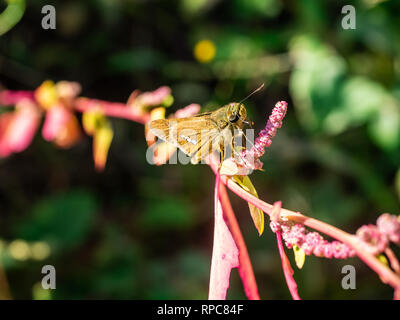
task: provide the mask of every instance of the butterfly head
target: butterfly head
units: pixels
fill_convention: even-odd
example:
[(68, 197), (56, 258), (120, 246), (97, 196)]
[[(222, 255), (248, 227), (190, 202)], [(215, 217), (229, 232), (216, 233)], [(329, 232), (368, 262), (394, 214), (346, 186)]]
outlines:
[(240, 103), (231, 103), (228, 105), (227, 112), (227, 118), (230, 123), (233, 123), (242, 122), (246, 120), (247, 114), (246, 109), (244, 105)]

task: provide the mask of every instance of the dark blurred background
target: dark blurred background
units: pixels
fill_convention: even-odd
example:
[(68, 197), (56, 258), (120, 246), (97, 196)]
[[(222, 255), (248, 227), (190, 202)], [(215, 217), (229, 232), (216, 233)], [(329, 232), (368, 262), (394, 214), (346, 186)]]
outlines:
[[(264, 82), (267, 88), (244, 103), (257, 129), (262, 128), (276, 100), (288, 100), (288, 114), (271, 147), (263, 158), (265, 171), (252, 173), (251, 178), (261, 198), (270, 203), (282, 199), (284, 207), (299, 211), (354, 233), (360, 225), (374, 222), (383, 211), (399, 215), (400, 181), (400, 10), (399, 1), (362, 0), (358, 1), (210, 0), (149, 1), (141, 0), (40, 1), (29, 1), (23, 19), (11, 30), (0, 38), (0, 76), (2, 86), (14, 90), (33, 90), (47, 79), (81, 82), (84, 96), (112, 101), (125, 102), (134, 89), (153, 90), (162, 85), (171, 86), (175, 101), (169, 113), (190, 103), (200, 103), (204, 110), (212, 110), (231, 101), (238, 101)], [(113, 119), (114, 136), (105, 171), (99, 174), (93, 167), (91, 140), (88, 136), (70, 150), (60, 150), (37, 135), (32, 145), (22, 153), (0, 160), (0, 256), (13, 299), (40, 299), (207, 299), (213, 232), (213, 175), (209, 167), (202, 165), (168, 165), (157, 167), (147, 164), (143, 126), (125, 120)], [(383, 284), (373, 272), (356, 258), (343, 261), (308, 257), (302, 270), (294, 269), (301, 297), (307, 299), (390, 299), (393, 295), (391, 288)], [(268, 228), (260, 238), (252, 223), (246, 202), (230, 194), (252, 261), (261, 297), (265, 299), (289, 299), (274, 236)], [(44, 264), (55, 265), (57, 272), (57, 290), (41, 290), (41, 269)], [(351, 263), (357, 268), (357, 290), (341, 289), (341, 267)], [(41, 8), (47, 4), (55, 5), (57, 15), (57, 30), (43, 30)], [(350, 3), (356, 8), (356, 30), (343, 30), (341, 8)], [(238, 272), (234, 269), (228, 299), (245, 299)], [(1, 1), (1, 11), (6, 7), (5, 1)]]

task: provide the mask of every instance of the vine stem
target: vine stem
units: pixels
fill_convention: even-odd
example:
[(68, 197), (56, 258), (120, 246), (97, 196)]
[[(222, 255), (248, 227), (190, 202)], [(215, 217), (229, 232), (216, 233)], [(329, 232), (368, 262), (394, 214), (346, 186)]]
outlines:
[(147, 113), (139, 113), (133, 108), (123, 103), (117, 103), (94, 99), (84, 98), (82, 97), (75, 100), (74, 106), (77, 111), (81, 112), (85, 112), (94, 110), (98, 110), (105, 115), (112, 117), (120, 118), (129, 120), (143, 124), (146, 124), (150, 119), (150, 115)]
[[(371, 269), (377, 273), (384, 282), (392, 286), (396, 290), (400, 290), (400, 277), (395, 274), (394, 272), (384, 265), (373, 255), (364, 249), (358, 239), (354, 236), (348, 233), (326, 223), (306, 216), (301, 213), (282, 208), (281, 211), (281, 218), (285, 218), (292, 221), (297, 222), (325, 234), (346, 244), (353, 248), (360, 259), (366, 263)], [(270, 216), (273, 206), (252, 195), (243, 189), (233, 181), (226, 176), (221, 176), (221, 182), (227, 186), (232, 191), (247, 202), (252, 204)], [(210, 157), (208, 163), (215, 174), (218, 174), (218, 163), (214, 157)]]

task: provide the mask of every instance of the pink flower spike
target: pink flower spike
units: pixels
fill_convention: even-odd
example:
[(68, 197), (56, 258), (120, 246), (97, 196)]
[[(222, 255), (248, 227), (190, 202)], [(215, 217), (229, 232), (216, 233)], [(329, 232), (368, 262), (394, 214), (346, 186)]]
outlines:
[(242, 150), (241, 157), (245, 160), (238, 164), (240, 164), (245, 166), (251, 169), (261, 169), (262, 163), (258, 159), (265, 153), (265, 149), (271, 145), (273, 137), (276, 135), (277, 129), (282, 126), (282, 121), (286, 114), (287, 108), (287, 102), (283, 101), (276, 102), (276, 104), (270, 116), (264, 129), (260, 131), (259, 136), (255, 139), (254, 146), (249, 150)]
[(388, 245), (388, 240), (386, 236), (382, 234), (379, 230), (375, 225), (369, 224), (370, 225), (365, 225), (361, 227), (357, 230), (356, 235), (359, 239), (366, 250), (374, 255), (376, 255), (384, 251)]
[(229, 284), (231, 269), (239, 267), (239, 252), (231, 233), (224, 220), (223, 215), (222, 206), (219, 197), (219, 193), (220, 175), (216, 174), (215, 193), (215, 216), (214, 239), (210, 277), (209, 294), (209, 300), (225, 300)]
[(293, 270), (290, 264), (289, 260), (286, 255), (285, 252), (282, 241), (281, 233), (280, 231), (276, 232), (276, 233), (278, 248), (281, 259), (282, 266), (286, 282), (293, 299), (296, 300), (301, 300), (298, 293), (297, 288), (297, 284), (294, 279), (293, 276)]

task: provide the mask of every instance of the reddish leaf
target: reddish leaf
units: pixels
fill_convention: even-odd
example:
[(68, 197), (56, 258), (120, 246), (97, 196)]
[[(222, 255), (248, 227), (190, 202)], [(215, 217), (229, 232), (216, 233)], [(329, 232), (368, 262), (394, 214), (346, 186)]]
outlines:
[(217, 174), (215, 188), (215, 216), (214, 239), (212, 259), (210, 276), (209, 299), (212, 300), (225, 300), (227, 291), (229, 287), (229, 282), (231, 269), (239, 266), (239, 252), (231, 233), (224, 220), (222, 208), (218, 195), (219, 190), (220, 176)]
[(3, 129), (0, 129), (2, 131), (0, 139), (0, 155), (6, 156), (13, 152), (20, 152), (26, 149), (32, 141), (39, 125), (41, 115), (36, 105), (29, 100), (25, 99), (18, 103), (14, 112), (2, 115), (4, 121)]

